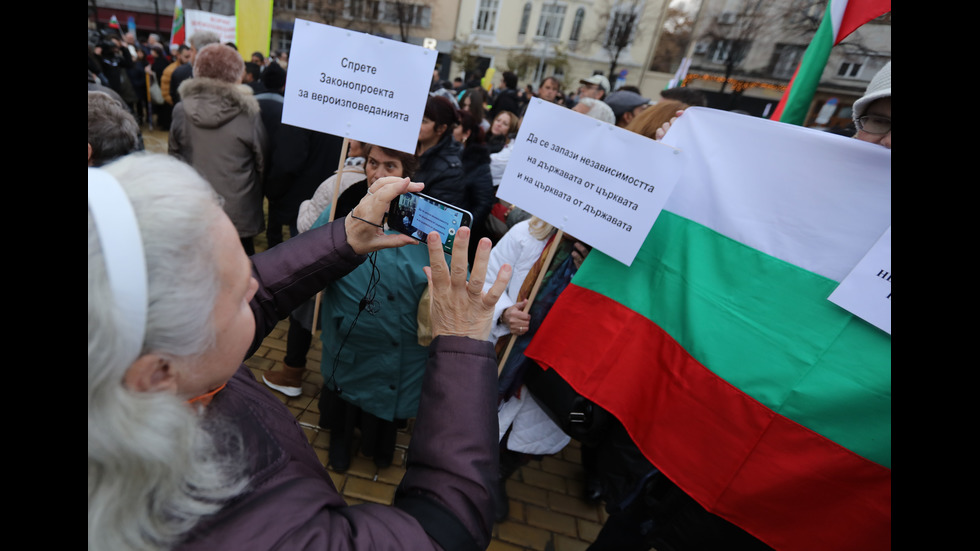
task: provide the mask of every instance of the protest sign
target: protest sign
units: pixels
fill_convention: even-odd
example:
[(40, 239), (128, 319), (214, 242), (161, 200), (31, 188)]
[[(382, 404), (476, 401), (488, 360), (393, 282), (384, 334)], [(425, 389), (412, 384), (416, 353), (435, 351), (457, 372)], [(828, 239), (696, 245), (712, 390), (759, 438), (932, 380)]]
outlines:
[(619, 128), (557, 105), (534, 98), (528, 107), (497, 194), (500, 199), (510, 202), (621, 262), (630, 265), (680, 176), (681, 151), (638, 134)]
[(296, 19), (292, 39), (282, 118), (284, 123), (407, 152), (414, 152), (416, 146), (437, 52), (421, 47), (313, 22)]
[(891, 289), (890, 285), (891, 273), (891, 227), (884, 234), (828, 298), (834, 303), (891, 335)]
[(216, 33), (219, 37), (219, 42), (223, 44), (236, 41), (236, 17), (223, 15), (197, 10), (188, 9), (184, 11), (185, 31), (185, 36), (189, 38), (197, 32), (204, 31), (208, 31)]

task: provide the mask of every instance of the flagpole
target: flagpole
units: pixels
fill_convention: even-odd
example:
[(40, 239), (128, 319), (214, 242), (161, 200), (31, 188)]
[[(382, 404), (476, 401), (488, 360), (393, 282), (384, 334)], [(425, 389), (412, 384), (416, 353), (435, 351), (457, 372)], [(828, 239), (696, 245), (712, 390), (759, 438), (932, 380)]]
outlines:
[[(329, 221), (333, 221), (336, 213), (336, 206), (342, 181), (343, 169), (345, 165), (349, 142), (349, 138), (345, 137), (342, 144), (342, 149), (338, 169), (336, 174), (335, 187), (331, 204), (331, 208), (329, 216)], [(317, 331), (316, 324), (323, 291), (321, 290), (315, 296), (312, 326), (311, 333), (315, 336)]]
[[(563, 231), (559, 229), (556, 234), (553, 240), (553, 244), (550, 248), (546, 256), (545, 260), (527, 300), (526, 304), (522, 311), (529, 312), (531, 306), (537, 294), (544, 277), (548, 270), (552, 261), (554, 255), (563, 236)], [(498, 364), (498, 379), (514, 345), (517, 336), (515, 334), (510, 340)]]
[(147, 113), (149, 130), (153, 131), (152, 106), (153, 104), (151, 90), (152, 83), (151, 78), (149, 73), (144, 73), (146, 83), (147, 97)]

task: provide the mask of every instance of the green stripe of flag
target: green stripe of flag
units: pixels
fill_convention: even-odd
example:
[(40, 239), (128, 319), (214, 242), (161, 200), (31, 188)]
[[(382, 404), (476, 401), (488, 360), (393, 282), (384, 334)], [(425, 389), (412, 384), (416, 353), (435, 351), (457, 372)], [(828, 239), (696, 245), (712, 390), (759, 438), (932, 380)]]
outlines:
[(669, 212), (662, 212), (651, 233), (656, 239), (647, 238), (631, 268), (595, 251), (576, 276), (573, 283), (614, 299), (659, 325), (699, 362), (762, 404), (859, 454), (885, 466), (890, 466), (890, 442), (881, 442), (881, 435), (890, 435), (890, 337), (827, 300), (837, 283), (745, 246), (703, 226)]

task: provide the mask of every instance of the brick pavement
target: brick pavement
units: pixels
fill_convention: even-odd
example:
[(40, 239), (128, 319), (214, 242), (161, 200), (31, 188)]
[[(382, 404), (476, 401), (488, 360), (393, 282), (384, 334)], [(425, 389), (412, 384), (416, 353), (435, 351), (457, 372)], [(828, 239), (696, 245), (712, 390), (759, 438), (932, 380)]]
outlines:
[[(531, 462), (514, 473), (507, 483), (510, 508), (509, 518), (495, 526), (488, 551), (583, 551), (594, 540), (607, 516), (601, 504), (589, 504), (578, 497), (582, 494), (583, 476), (578, 442), (572, 441), (565, 449), (555, 455)], [(371, 460), (358, 454), (352, 458), (350, 468), (344, 474), (328, 470), (335, 484), (349, 504), (369, 502), (391, 504), (395, 489), (404, 474), (405, 451), (410, 444), (412, 425), (411, 419), (407, 427), (398, 432), (395, 457), (392, 466), (379, 470)], [(321, 342), (316, 336), (308, 355), (302, 395), (294, 398), (269, 390), (289, 408), (303, 427), (322, 463), (327, 465), (329, 432), (316, 426), (319, 419), (318, 398), (323, 379), (320, 372)], [(256, 354), (245, 362), (259, 381), (265, 371), (282, 369), (288, 321), (282, 320), (264, 341)], [(143, 125), (144, 145), (148, 151), (166, 153), (167, 133), (159, 130), (150, 130)], [(266, 250), (265, 234), (256, 237), (256, 251)]]

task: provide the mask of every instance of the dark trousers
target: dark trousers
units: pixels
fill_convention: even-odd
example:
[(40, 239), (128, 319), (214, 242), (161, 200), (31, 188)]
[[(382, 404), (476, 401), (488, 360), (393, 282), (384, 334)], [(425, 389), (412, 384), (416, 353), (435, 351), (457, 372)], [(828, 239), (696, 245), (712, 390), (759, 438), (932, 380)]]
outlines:
[(285, 219), (280, 215), (272, 211), (271, 206), (268, 215), (268, 222), (266, 232), (268, 247), (270, 248), (284, 241), (282, 230), (283, 226), (289, 226), (289, 231), (290, 237), (294, 237), (299, 233), (295, 215), (291, 220)]
[(157, 130), (169, 131), (172, 119), (172, 114), (173, 106), (165, 103), (161, 105), (154, 105), (152, 108), (157, 117)]
[(301, 367), (306, 365), (306, 357), (312, 343), (312, 333), (304, 328), (304, 327), (290, 315), (287, 334), (286, 353), (284, 358), (284, 362), (287, 366), (294, 367)]

